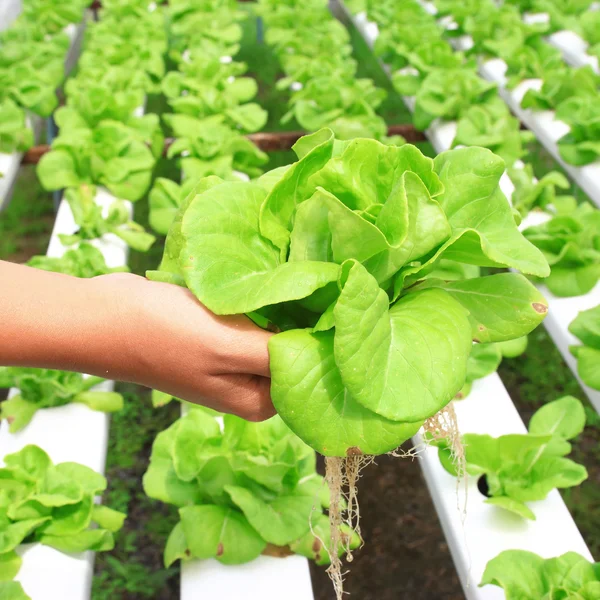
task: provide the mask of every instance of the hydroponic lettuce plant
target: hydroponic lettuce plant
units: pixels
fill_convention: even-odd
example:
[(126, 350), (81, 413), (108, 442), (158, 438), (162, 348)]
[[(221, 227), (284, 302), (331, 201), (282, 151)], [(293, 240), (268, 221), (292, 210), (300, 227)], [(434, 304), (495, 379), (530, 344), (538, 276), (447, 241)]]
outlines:
[(236, 178), (234, 171), (244, 173), (251, 177), (256, 177), (262, 173), (261, 167), (268, 162), (268, 156), (247, 138), (225, 124), (226, 116), (217, 115), (200, 120), (190, 116), (181, 114), (167, 114), (162, 117), (172, 130), (176, 138), (167, 153), (168, 158), (180, 157), (179, 162), (185, 177), (197, 180), (205, 176), (214, 175), (227, 179)]
[[(450, 45), (444, 40), (435, 40), (423, 42), (417, 47), (408, 49), (402, 53), (405, 59), (405, 65), (393, 74), (392, 79), (394, 87), (398, 93), (404, 96), (415, 96), (424, 80), (434, 69), (456, 69), (464, 65), (464, 58), (462, 54), (454, 51)], [(397, 50), (394, 54), (399, 57), (401, 50)], [(410, 65), (411, 69), (403, 68)], [(385, 57), (386, 52), (382, 51)], [(386, 62), (384, 57), (385, 64), (391, 64)]]
[[(488, 490), (486, 503), (509, 511), (530, 520), (535, 520), (535, 515), (526, 503), (544, 499), (552, 489), (573, 487), (578, 485), (587, 478), (586, 468), (565, 457), (572, 450), (569, 441), (579, 435), (585, 427), (585, 411), (580, 401), (571, 396), (566, 396), (542, 406), (530, 419), (528, 434), (511, 434), (497, 437), (479, 434), (466, 434), (462, 436), (465, 450), (466, 470), (470, 475), (484, 476)], [(431, 440), (433, 444), (438, 445), (440, 461), (446, 470), (454, 476), (458, 474), (447, 442)]]
[(189, 177), (180, 185), (171, 180), (164, 178), (157, 178), (153, 187), (149, 195), (149, 206), (150, 210), (149, 219), (149, 223), (153, 230), (162, 235), (166, 235), (178, 212), (181, 204), (186, 197), (194, 188), (198, 181)]
[(556, 117), (569, 125), (570, 131), (557, 141), (558, 147), (561, 157), (568, 163), (578, 166), (582, 166), (596, 161), (600, 155), (600, 107), (596, 97), (575, 97), (567, 100), (559, 105), (556, 112)]
[(312, 31), (313, 35), (304, 40), (306, 44), (301, 44), (299, 48), (304, 56), (316, 56), (322, 53), (324, 43), (329, 49), (342, 48), (337, 50), (337, 54), (350, 55), (348, 45), (350, 38), (348, 31), (340, 22), (333, 18), (325, 3), (320, 0), (309, 2), (260, 2), (257, 11), (266, 21), (267, 27), (265, 35), (265, 42), (273, 48), (276, 54), (283, 56), (287, 53), (291, 54), (287, 49), (296, 46), (298, 40), (290, 37), (291, 31), (303, 32)]
[(9, 154), (15, 152), (21, 152), (26, 150), (34, 144), (34, 138), (32, 129), (27, 124), (25, 112), (16, 104), (11, 100), (5, 100), (0, 103), (0, 153)]
[(582, 556), (574, 552), (568, 552), (555, 558), (545, 559), (534, 553), (522, 550), (508, 550), (502, 552), (487, 563), (480, 586), (493, 585), (500, 587), (504, 590), (506, 600), (552, 600), (560, 598), (567, 600), (595, 600), (600, 597), (600, 563), (592, 563)]
[(542, 224), (529, 227), (524, 231), (524, 236), (542, 251), (551, 267), (551, 273), (543, 282), (555, 296), (566, 297), (582, 295), (592, 290), (600, 278), (600, 212), (588, 203), (582, 203), (574, 210), (567, 214), (559, 214)]
[(540, 90), (530, 89), (525, 94), (521, 103), (521, 107), (536, 110), (553, 110), (558, 108), (561, 103), (571, 98), (580, 97), (596, 98), (598, 93), (598, 87), (600, 83), (600, 78), (589, 65), (578, 68), (563, 66), (562, 70), (553, 70), (544, 81)]
[(564, 62), (561, 54), (559, 50), (542, 40), (536, 40), (528, 45), (518, 48), (505, 59), (507, 66), (506, 75), (508, 79), (506, 86), (510, 89), (514, 88), (524, 80), (529, 79), (540, 79), (545, 80), (551, 78), (554, 71), (559, 71), (564, 69)]
[(463, 112), (457, 123), (457, 131), (451, 146), (455, 147), (460, 145), (467, 146), (481, 146), (489, 149), (504, 160), (507, 165), (512, 165), (527, 153), (526, 144), (534, 140), (535, 136), (531, 132), (521, 130), (519, 120), (512, 116), (504, 103), (489, 103), (482, 105), (474, 105)]
[(580, 19), (579, 24), (581, 29), (580, 33), (589, 45), (588, 49), (585, 51), (590, 55), (600, 57), (600, 12), (596, 11), (589, 11), (584, 14), (585, 18)]
[[(441, 39), (441, 31), (435, 22), (418, 6), (417, 13), (409, 16), (403, 15), (404, 21), (396, 23), (393, 27), (386, 27), (375, 40), (374, 49), (375, 54), (395, 72), (406, 67), (411, 66), (419, 72), (413, 74), (411, 79), (417, 77), (419, 81), (430, 72), (437, 62), (441, 68), (456, 68), (462, 65), (464, 58), (462, 53), (455, 53), (447, 42)], [(406, 95), (414, 95), (414, 83), (407, 78), (398, 88), (399, 93)], [(407, 87), (409, 83), (413, 84)]]
[(466, 398), (470, 393), (474, 382), (496, 372), (503, 358), (514, 358), (522, 354), (526, 350), (528, 341), (527, 335), (510, 341), (482, 344), (474, 344), (471, 351), (467, 364), (465, 383), (463, 387), (454, 398), (458, 400)]
[[(448, 151), (431, 161), (412, 145), (388, 146), (367, 138), (335, 143), (330, 129), (303, 138), (293, 147), (300, 160), (289, 167), (268, 173), (255, 182), (225, 182), (215, 177), (204, 179), (182, 204), (169, 233), (160, 272), (148, 273), (149, 278), (186, 285), (202, 303), (216, 314), (247, 314), (282, 331), (270, 339), (271, 397), (282, 420), (308, 445), (325, 455), (333, 499), (340, 500), (342, 466), (347, 466), (354, 495), (355, 473), (363, 456), (387, 453), (416, 433), (425, 420), (440, 412), (464, 385), (468, 358), (474, 338), (482, 343), (512, 340), (531, 331), (544, 318), (548, 305), (536, 289), (520, 274), (503, 274), (451, 282), (424, 278), (443, 257), (473, 265), (510, 267), (543, 277), (550, 272), (543, 255), (518, 232), (509, 204), (498, 187), (505, 163), (486, 149), (472, 148)], [(339, 539), (335, 537), (341, 517), (338, 509), (333, 511), (334, 557)], [(340, 563), (334, 562), (334, 573), (340, 575)]]
[(56, 94), (57, 82), (51, 77), (43, 77), (44, 70), (39, 71), (30, 64), (18, 64), (8, 67), (0, 67), (0, 101), (12, 100), (22, 107), (43, 117), (49, 116), (58, 104)]
[(78, 63), (83, 70), (100, 65), (120, 66), (126, 68), (132, 73), (138, 71), (145, 73), (151, 83), (148, 91), (159, 91), (160, 83), (166, 72), (164, 57), (167, 49), (167, 43), (164, 16), (161, 12), (146, 14), (145, 18), (133, 17), (113, 18), (107, 17), (89, 26), (86, 35), (84, 51)]
[(48, 455), (39, 446), (27, 445), (19, 452), (3, 457), (4, 466), (0, 471), (3, 483), (0, 498), (0, 597), (10, 600), (28, 600), (27, 596), (19, 583), (12, 581), (19, 571), (23, 560), (16, 550), (21, 544), (40, 543), (67, 553), (78, 553), (86, 551), (111, 551), (114, 546), (113, 534), (121, 529), (126, 515), (103, 505), (95, 503), (95, 497), (106, 489), (107, 482), (103, 476), (84, 465), (73, 462), (65, 462), (54, 465)]
[(247, 17), (247, 13), (237, 10), (236, 2), (231, 0), (198, 2), (194, 0), (177, 0), (168, 4), (170, 33), (174, 47), (181, 51), (195, 46), (198, 40), (207, 39), (213, 40), (219, 44), (232, 45), (237, 44), (241, 40), (243, 32), (239, 22)]
[(98, 377), (85, 378), (79, 373), (42, 369), (11, 367), (0, 367), (0, 388), (17, 388), (19, 393), (0, 404), (0, 417), (8, 421), (11, 432), (21, 431), (30, 422), (38, 410), (62, 406), (72, 403), (80, 403), (100, 412), (117, 412), (123, 408), (123, 398), (119, 393), (91, 390), (106, 380)]
[(11, 97), (23, 106), (43, 116), (47, 116), (56, 104), (55, 90), (62, 82), (65, 76), (65, 58), (71, 42), (65, 33), (47, 37), (39, 26), (32, 25), (12, 26), (0, 35), (0, 76), (2, 80), (2, 96)]
[[(389, 147), (368, 139), (335, 144), (332, 132), (326, 129), (301, 139), (295, 147), (300, 160), (289, 168), (268, 173), (255, 183), (233, 183), (209, 177), (200, 183), (201, 192), (185, 201), (169, 234), (160, 273), (149, 276), (183, 281), (202, 303), (217, 314), (261, 313), (281, 329), (294, 329), (274, 337), (270, 345), (274, 403), (288, 425), (317, 450), (328, 456), (343, 456), (358, 448), (362, 454), (379, 454), (397, 447), (421, 421), (439, 412), (462, 386), (472, 338), (482, 342), (504, 341), (525, 335), (543, 319), (547, 305), (534, 287), (518, 274), (504, 274), (461, 281), (421, 280), (443, 257), (486, 266), (509, 266), (545, 277), (550, 270), (542, 254), (517, 231), (509, 205), (497, 186), (505, 164), (486, 149), (474, 148), (445, 152), (432, 162), (413, 146)], [(346, 412), (351, 406), (357, 417), (356, 427), (344, 421), (336, 405), (346, 387)], [(418, 358), (418, 350), (428, 334), (436, 341), (436, 357)], [(309, 367), (317, 372), (329, 365), (331, 375), (312, 390)], [(370, 316), (358, 327), (352, 315), (362, 301)], [(495, 315), (477, 300), (488, 295), (496, 308)], [(424, 328), (417, 338), (412, 331), (422, 319)], [(447, 368), (445, 352), (452, 353), (452, 369)], [(378, 361), (363, 358), (376, 348)], [(289, 388), (293, 376), (299, 377), (299, 385)], [(387, 371), (396, 375), (384, 386)], [(360, 171), (360, 180), (351, 174)]]
[(75, 84), (76, 80), (71, 80), (67, 90), (67, 105), (58, 109), (55, 114), (55, 120), (63, 135), (73, 130), (77, 136), (81, 130), (88, 129), (92, 131), (101, 123), (105, 121), (119, 122), (129, 128), (131, 136), (148, 147), (156, 159), (162, 155), (164, 144), (164, 136), (162, 132), (158, 115), (152, 114), (142, 115), (146, 97), (139, 90), (126, 93), (116, 93), (105, 87), (103, 83), (91, 83), (87, 81), (82, 86)]
[(504, 6), (498, 7), (492, 2), (487, 2), (484, 9), (467, 16), (464, 22), (464, 31), (472, 36), (474, 44), (472, 52), (489, 56), (505, 59), (511, 56), (522, 47), (538, 42), (543, 34), (547, 33), (549, 27), (548, 23), (542, 22), (526, 23), (520, 13), (512, 6)]
[(456, 37), (466, 34), (465, 23), (468, 18), (479, 13), (486, 13), (491, 10), (492, 6), (489, 0), (465, 0), (463, 3), (458, 0), (435, 0), (434, 4), (437, 11), (436, 18), (444, 17), (451, 19), (455, 26), (446, 30), (446, 35)]
[(567, 215), (573, 212), (577, 206), (575, 198), (567, 195), (557, 195), (556, 189), (568, 190), (570, 186), (569, 182), (564, 175), (557, 171), (548, 172), (541, 179), (537, 180), (534, 175), (532, 166), (528, 164), (508, 169), (508, 175), (515, 188), (511, 197), (513, 208), (524, 218), (529, 212), (535, 209), (539, 209), (557, 214)]
[(313, 79), (303, 88), (292, 95), (290, 102), (290, 110), (282, 119), (282, 124), (288, 124), (293, 117), (306, 131), (316, 131), (324, 127), (329, 127), (339, 139), (345, 140), (360, 137), (370, 137), (381, 140), (387, 135), (387, 127), (385, 121), (375, 112), (387, 95), (383, 89), (376, 88), (372, 80), (349, 78), (345, 80), (338, 77), (321, 77)]
[(188, 63), (181, 63), (179, 72), (170, 72), (162, 82), (163, 92), (168, 99), (170, 105), (176, 113), (185, 114), (200, 119), (215, 115), (223, 115), (225, 124), (234, 129), (247, 133), (258, 131), (265, 126), (269, 114), (257, 104), (249, 102), (257, 95), (258, 86), (255, 80), (249, 77), (240, 77), (246, 70), (246, 65), (235, 61), (223, 62), (218, 58), (196, 57)]
[(140, 133), (117, 121), (102, 121), (93, 130), (86, 128), (64, 130), (53, 142), (51, 151), (43, 156), (37, 168), (37, 175), (46, 190), (56, 190), (94, 184), (103, 185), (114, 195), (125, 200), (136, 201), (143, 197), (149, 188), (156, 159), (151, 150), (140, 138)]
[(96, 64), (83, 69), (78, 65), (77, 76), (68, 80), (65, 85), (66, 94), (69, 95), (71, 86), (85, 89), (85, 85), (95, 85), (100, 84), (106, 89), (111, 91), (113, 95), (117, 96), (116, 101), (119, 105), (127, 101), (121, 97), (129, 98), (134, 92), (139, 100), (135, 107), (142, 106), (145, 96), (152, 88), (151, 80), (145, 72), (141, 71), (132, 72), (127, 67), (119, 66)]
[[(165, 431), (159, 434), (154, 443), (149, 467), (143, 479), (144, 491), (151, 497), (179, 507), (180, 519), (167, 540), (164, 556), (166, 568), (178, 560), (205, 559), (214, 558), (224, 564), (240, 564), (255, 560), (260, 554), (273, 552), (273, 546), (283, 547), (283, 553), (298, 553), (314, 560), (319, 564), (329, 564), (329, 555), (322, 541), (329, 538), (329, 521), (320, 508), (328, 505), (323, 478), (317, 474), (315, 453), (292, 433), (278, 416), (262, 423), (250, 423), (231, 415), (224, 416), (222, 429), (215, 417), (201, 409), (193, 409)], [(358, 547), (361, 538), (346, 527), (344, 531), (350, 547)]]
[(102, 252), (88, 242), (82, 242), (78, 247), (68, 250), (60, 257), (51, 257), (43, 255), (38, 255), (31, 258), (27, 263), (28, 266), (34, 267), (42, 270), (66, 274), (80, 278), (90, 278), (111, 273), (120, 272), (129, 272), (128, 266), (108, 267)]
[(84, 11), (88, 6), (87, 0), (70, 0), (66, 2), (63, 0), (24, 0), (22, 19), (27, 21), (34, 22), (39, 26), (48, 34), (55, 34), (60, 32), (68, 26), (72, 24), (80, 23), (83, 18)]
[(469, 68), (434, 70), (424, 80), (415, 97), (415, 104), (413, 118), (413, 123), (417, 129), (423, 130), (430, 126), (436, 117), (448, 120), (455, 120), (459, 118), (474, 105), (500, 105), (502, 101), (498, 97), (496, 84), (487, 81), (479, 77), (475, 71)]
[(142, 252), (149, 250), (156, 238), (151, 234), (145, 231), (144, 227), (135, 222), (131, 218), (131, 209), (121, 200), (115, 199), (109, 207), (105, 210), (95, 202), (96, 189), (92, 186), (82, 186), (78, 188), (66, 189), (65, 198), (71, 209), (75, 222), (79, 227), (76, 233), (70, 235), (66, 234), (59, 234), (59, 238), (64, 245), (68, 246), (78, 244), (83, 241), (96, 239), (108, 234), (113, 234), (122, 240), (132, 249)]
[(537, 10), (548, 14), (551, 27), (551, 31), (569, 30), (580, 33), (580, 23), (583, 16), (589, 14), (588, 10), (592, 4), (594, 0), (536, 0), (535, 5)]
[(600, 307), (597, 306), (588, 310), (581, 311), (573, 321), (569, 324), (569, 332), (581, 341), (581, 345), (574, 345), (570, 346), (570, 351), (577, 360), (577, 367), (578, 373), (584, 383), (594, 389), (600, 390)]

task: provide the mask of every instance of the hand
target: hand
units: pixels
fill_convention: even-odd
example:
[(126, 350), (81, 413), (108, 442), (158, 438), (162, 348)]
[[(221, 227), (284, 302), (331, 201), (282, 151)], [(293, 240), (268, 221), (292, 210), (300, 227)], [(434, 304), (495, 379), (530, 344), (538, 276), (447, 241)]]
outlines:
[(149, 281), (139, 276), (120, 273), (88, 279), (82, 279), (0, 261), (0, 365), (58, 369), (86, 373), (110, 379), (133, 382), (169, 393), (176, 397), (256, 421), (268, 418), (275, 414), (270, 398), (270, 375), (267, 343), (271, 334), (260, 329), (244, 316), (218, 317), (202, 306), (188, 290), (177, 286)]
[(141, 277), (128, 274), (112, 274), (89, 280), (109, 302), (105, 304), (106, 320), (113, 319), (119, 331), (119, 364), (115, 366), (117, 373), (104, 375), (117, 379), (130, 381), (169, 393), (176, 397), (210, 407), (221, 412), (232, 413), (251, 421), (264, 420), (276, 414), (270, 398), (270, 375), (267, 342), (271, 334), (259, 328), (244, 316), (216, 316), (206, 308), (186, 289), (170, 284), (149, 281)]

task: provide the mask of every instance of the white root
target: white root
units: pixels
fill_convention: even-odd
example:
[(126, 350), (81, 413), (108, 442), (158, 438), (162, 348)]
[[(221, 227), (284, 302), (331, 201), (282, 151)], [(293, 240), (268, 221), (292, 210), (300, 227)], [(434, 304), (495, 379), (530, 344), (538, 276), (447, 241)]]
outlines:
[[(346, 457), (325, 457), (326, 479), (330, 494), (329, 520), (331, 529), (331, 537), (328, 549), (331, 562), (327, 572), (333, 584), (337, 600), (343, 600), (344, 593), (343, 584), (347, 571), (342, 572), (343, 564), (339, 554), (345, 554), (348, 562), (353, 560), (351, 545), (352, 531), (360, 535), (360, 514), (357, 486), (361, 470), (374, 461), (375, 457), (362, 454), (358, 448), (350, 448)], [(464, 448), (458, 428), (454, 407), (450, 404), (423, 424), (423, 429), (435, 440), (447, 440), (458, 475), (457, 484), (457, 498), (459, 481), (464, 480), (466, 489), (466, 465)], [(402, 458), (415, 458), (422, 449), (414, 447), (405, 452), (399, 448), (388, 454)], [(466, 514), (466, 491), (462, 517)], [(344, 524), (350, 529), (348, 534), (341, 529)]]

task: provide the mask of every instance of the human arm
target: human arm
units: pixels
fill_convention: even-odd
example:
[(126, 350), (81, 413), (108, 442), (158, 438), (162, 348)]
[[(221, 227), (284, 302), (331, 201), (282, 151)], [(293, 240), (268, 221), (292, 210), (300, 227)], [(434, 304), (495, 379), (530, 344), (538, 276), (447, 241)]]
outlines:
[(275, 414), (269, 395), (270, 377), (267, 344), (270, 335), (242, 316), (220, 317), (208, 312), (186, 288), (150, 281), (135, 275), (118, 273), (89, 279), (79, 279), (0, 261), (0, 365), (38, 367), (77, 371), (116, 380), (134, 382), (220, 411), (233, 413), (249, 420), (262, 420)]

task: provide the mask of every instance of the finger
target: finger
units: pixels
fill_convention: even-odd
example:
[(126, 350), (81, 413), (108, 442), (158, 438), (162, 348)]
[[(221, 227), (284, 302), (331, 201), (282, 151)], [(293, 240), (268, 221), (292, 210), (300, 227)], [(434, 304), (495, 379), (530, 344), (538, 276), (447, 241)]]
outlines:
[(276, 412), (270, 397), (270, 378), (245, 374), (226, 374), (220, 376), (212, 377), (207, 392), (208, 399), (189, 398), (190, 401), (209, 406), (219, 411), (236, 415), (248, 421), (262, 421), (274, 416)]
[(227, 360), (223, 362), (220, 370), (221, 374), (243, 374), (256, 375), (269, 378), (270, 374), (268, 342), (273, 334), (258, 327), (248, 319), (244, 318), (232, 320), (229, 325), (231, 337), (227, 346)]

